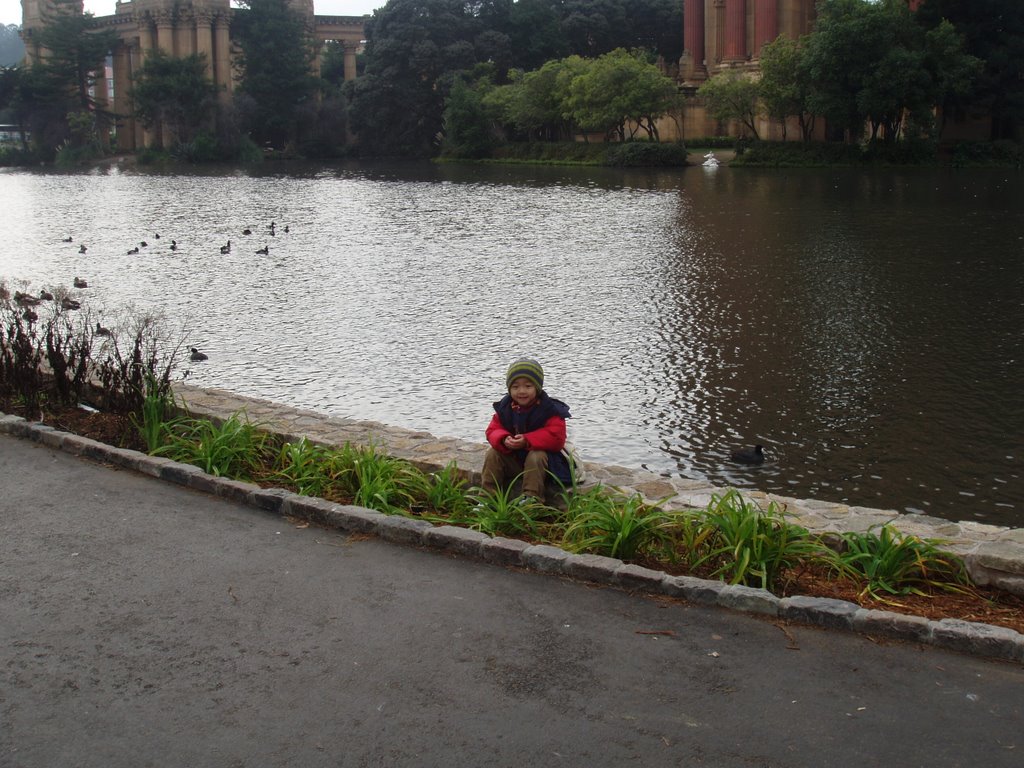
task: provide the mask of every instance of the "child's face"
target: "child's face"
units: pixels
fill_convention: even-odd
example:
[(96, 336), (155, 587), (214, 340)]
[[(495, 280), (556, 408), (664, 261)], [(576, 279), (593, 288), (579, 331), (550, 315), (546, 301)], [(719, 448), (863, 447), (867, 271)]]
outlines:
[(509, 388), (509, 392), (514, 402), (521, 406), (526, 406), (533, 402), (537, 397), (537, 388), (527, 377), (517, 377), (512, 383)]

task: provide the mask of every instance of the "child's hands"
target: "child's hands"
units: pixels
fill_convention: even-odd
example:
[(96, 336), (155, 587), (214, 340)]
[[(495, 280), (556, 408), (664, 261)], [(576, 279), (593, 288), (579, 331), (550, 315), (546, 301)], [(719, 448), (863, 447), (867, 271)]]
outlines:
[(527, 447), (527, 443), (526, 439), (523, 435), (509, 436), (504, 439), (503, 444), (508, 450), (513, 451), (523, 449)]

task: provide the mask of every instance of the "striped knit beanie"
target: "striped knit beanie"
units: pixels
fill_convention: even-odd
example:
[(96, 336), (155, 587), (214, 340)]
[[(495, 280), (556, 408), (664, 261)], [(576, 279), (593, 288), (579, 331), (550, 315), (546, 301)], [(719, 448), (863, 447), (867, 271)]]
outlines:
[(526, 358), (519, 358), (508, 367), (506, 378), (506, 389), (510, 388), (514, 380), (521, 377), (525, 377), (535, 385), (538, 391), (542, 390), (544, 377), (543, 369), (540, 363), (534, 359)]

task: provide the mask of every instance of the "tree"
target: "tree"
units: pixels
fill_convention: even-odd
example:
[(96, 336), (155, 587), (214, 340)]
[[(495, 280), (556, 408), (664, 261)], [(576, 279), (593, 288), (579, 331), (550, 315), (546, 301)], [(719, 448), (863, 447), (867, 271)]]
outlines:
[(486, 91), (492, 86), (488, 77), (479, 78), (475, 85), (468, 83), (464, 77), (457, 77), (451, 87), (444, 111), (444, 137), (443, 146), (446, 153), (457, 157), (470, 158), (486, 157), (494, 144), (493, 132), (484, 102)]
[(962, 88), (975, 63), (958, 48), (948, 29), (939, 29), (926, 35), (905, 3), (900, 0), (882, 0), (876, 3), (865, 0), (824, 0), (820, 5), (815, 29), (807, 38), (805, 63), (811, 83), (810, 108), (827, 118), (831, 124), (859, 135), (864, 122), (870, 123), (872, 141), (881, 136), (887, 144), (896, 141), (906, 117), (911, 114), (919, 126), (927, 126), (933, 107), (944, 99), (948, 90)]
[(310, 111), (302, 109), (316, 97), (317, 82), (311, 73), (314, 49), (303, 18), (290, 7), (288, 0), (239, 0), (245, 10), (233, 17), (233, 34), (240, 47), (240, 54), (236, 61), (239, 85), (237, 91), (246, 110), (251, 134), (256, 141), (280, 148), (299, 139), (301, 130), (308, 128), (299, 118)]
[(587, 61), (575, 55), (564, 59), (549, 61), (537, 70), (525, 73), (515, 72), (512, 83), (492, 90), (485, 98), (485, 105), (500, 115), (502, 122), (513, 127), (530, 139), (553, 140), (570, 139), (574, 130), (570, 111), (566, 104), (569, 87), (574, 77), (585, 72)]
[(604, 130), (608, 136), (616, 135), (621, 140), (626, 140), (626, 124), (631, 122), (636, 125), (627, 138), (633, 138), (637, 129), (643, 129), (651, 140), (659, 140), (655, 120), (669, 110), (676, 92), (674, 83), (660, 73), (657, 67), (646, 63), (623, 49), (617, 49), (592, 61), (571, 80), (565, 102), (568, 113), (583, 130)]
[(77, 149), (88, 144), (92, 152), (94, 144), (103, 144), (105, 130), (101, 128), (111, 116), (95, 97), (96, 88), (105, 86), (105, 80), (97, 81), (97, 71), (102, 72), (106, 56), (118, 39), (115, 31), (94, 29), (92, 14), (79, 14), (79, 5), (73, 0), (56, 0), (44, 16), (44, 24), (36, 33), (36, 38), (44, 50), (41, 60), (29, 67), (19, 67), (10, 86), (10, 100), (14, 118), (24, 133), (31, 132), (33, 144), (43, 157), (50, 157), (61, 144)]
[(760, 97), (766, 114), (770, 117), (781, 121), (785, 140), (787, 119), (792, 116), (797, 117), (803, 141), (809, 141), (813, 131), (815, 119), (809, 108), (810, 86), (803, 64), (801, 42), (780, 36), (775, 40), (763, 46), (760, 55), (761, 78), (759, 86)]
[(172, 58), (162, 51), (157, 50), (150, 52), (135, 79), (131, 94), (135, 108), (135, 115), (148, 128), (160, 124), (170, 132), (176, 143), (185, 143), (191, 141), (202, 127), (208, 123), (215, 105), (216, 88), (207, 76), (205, 57), (201, 55), (193, 55), (182, 58)]
[(943, 104), (943, 113), (992, 117), (991, 138), (1024, 138), (1024, 3), (1004, 0), (929, 0), (916, 11), (916, 18), (926, 29), (933, 30), (946, 20), (964, 40), (964, 52), (983, 62), (970, 90), (954, 88), (947, 91)]
[(97, 105), (94, 94), (97, 83), (97, 72), (102, 73), (106, 57), (119, 40), (114, 30), (98, 30), (94, 28), (92, 13), (79, 13), (80, 4), (73, 0), (54, 0), (52, 10), (43, 16), (44, 24), (37, 32), (37, 39), (46, 52), (38, 65), (45, 76), (51, 79), (56, 89), (66, 91), (77, 103), (77, 108), (87, 112), (95, 112)]
[(759, 84), (748, 75), (735, 70), (729, 70), (716, 75), (704, 83), (698, 90), (697, 95), (704, 99), (708, 114), (720, 122), (739, 121), (755, 138), (759, 138), (756, 121), (760, 113), (759, 98)]
[(351, 107), (351, 123), (359, 138), (360, 147), (377, 154), (394, 155), (428, 155), (435, 151), (443, 132), (443, 112), (453, 73), (469, 68), (478, 61), (475, 41), (484, 28), (475, 8), (461, 0), (390, 0), (385, 6), (377, 9), (367, 26), (366, 67), (364, 76), (348, 84)]
[(546, 0), (517, 0), (511, 7), (502, 29), (509, 37), (511, 49), (514, 53), (514, 61), (516, 66), (524, 70), (533, 70), (542, 66), (545, 62), (565, 57), (569, 52), (567, 41), (561, 29), (556, 3)]

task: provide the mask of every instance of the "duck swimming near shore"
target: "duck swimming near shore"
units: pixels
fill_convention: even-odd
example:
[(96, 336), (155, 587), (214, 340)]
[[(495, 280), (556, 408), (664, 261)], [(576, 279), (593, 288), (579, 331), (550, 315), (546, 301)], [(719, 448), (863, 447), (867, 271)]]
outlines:
[(758, 444), (757, 445), (737, 450), (731, 453), (730, 458), (735, 462), (745, 464), (761, 464), (765, 462), (765, 457), (762, 445)]
[(195, 347), (190, 347), (190, 355), (189, 359), (195, 362), (208, 360), (208, 356), (200, 351)]
[(77, 276), (73, 280), (73, 287), (79, 289), (83, 289), (88, 287), (88, 281)]

